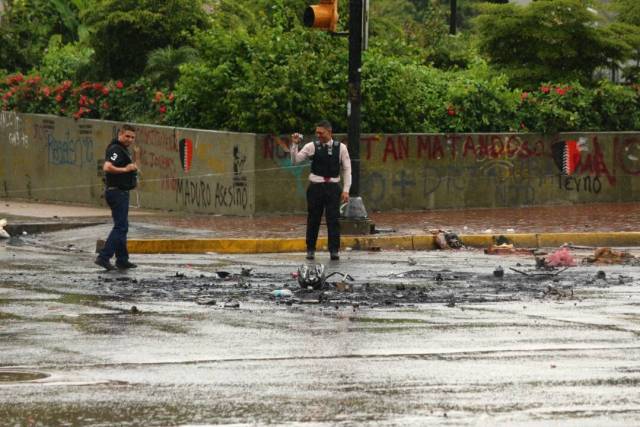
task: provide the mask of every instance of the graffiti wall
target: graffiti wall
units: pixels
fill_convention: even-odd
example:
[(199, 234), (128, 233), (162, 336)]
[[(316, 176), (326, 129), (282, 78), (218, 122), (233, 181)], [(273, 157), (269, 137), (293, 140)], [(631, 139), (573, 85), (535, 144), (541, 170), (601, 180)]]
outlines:
[[(136, 124), (136, 143), (139, 148), (139, 185), (131, 194), (131, 204), (138, 207), (202, 213), (252, 215), (255, 209), (254, 182), (255, 135), (194, 130)], [(0, 193), (3, 198), (18, 198), (103, 204), (103, 181), (102, 166), (107, 146), (116, 136), (121, 123), (92, 120), (76, 120), (56, 117), (0, 112), (0, 144), (3, 154), (0, 158)]]
[[(440, 134), (364, 135), (361, 139), (361, 193), (368, 209), (373, 210), (525, 206), (547, 204), (622, 201), (640, 200), (637, 190), (640, 185), (640, 133), (599, 133), (595, 134), (563, 134), (552, 139), (530, 134), (471, 134), (449, 135)], [(256, 149), (258, 167), (269, 171), (257, 178), (260, 184), (278, 186), (279, 201), (266, 200), (257, 194), (258, 210), (285, 211), (289, 208), (304, 212), (304, 193), (307, 183), (308, 167), (292, 167), (286, 148), (289, 143), (288, 137), (261, 136)]]
[[(562, 134), (553, 138), (529, 134), (424, 134), (362, 135), (360, 148), (361, 194), (369, 210), (394, 210), (524, 206), (550, 204), (625, 201), (640, 201), (640, 133), (606, 133)], [(200, 213), (241, 215), (305, 212), (309, 165), (291, 165), (288, 136), (258, 135), (139, 125), (136, 132), (140, 167), (138, 188), (132, 192), (132, 204), (137, 207)], [(48, 116), (0, 112), (0, 197), (76, 202), (103, 205), (102, 165), (106, 147), (117, 134), (120, 123), (92, 120), (77, 120)]]

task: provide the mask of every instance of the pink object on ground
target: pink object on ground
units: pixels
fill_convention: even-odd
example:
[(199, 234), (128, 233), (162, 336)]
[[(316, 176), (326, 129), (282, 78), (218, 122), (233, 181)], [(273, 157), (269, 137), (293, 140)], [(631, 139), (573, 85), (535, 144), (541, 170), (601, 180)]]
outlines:
[(568, 267), (572, 266), (576, 266), (575, 260), (569, 251), (567, 247), (563, 247), (546, 257), (546, 264), (553, 267), (560, 266), (564, 266)]

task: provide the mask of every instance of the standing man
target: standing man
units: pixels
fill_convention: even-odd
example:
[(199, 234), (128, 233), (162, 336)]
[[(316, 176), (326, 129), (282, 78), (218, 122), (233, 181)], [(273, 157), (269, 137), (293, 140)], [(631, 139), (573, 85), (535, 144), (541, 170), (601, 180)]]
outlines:
[[(132, 159), (128, 148), (135, 142), (135, 130), (132, 126), (125, 124), (119, 131), (117, 136), (106, 149), (105, 161), (103, 167), (106, 179), (105, 199), (111, 209), (114, 225), (103, 248), (94, 262), (107, 270), (136, 268), (136, 265), (130, 262), (127, 247), (129, 198), (129, 191), (136, 187), (138, 166)], [(116, 259), (115, 267), (110, 263), (110, 259), (115, 255)]]
[[(351, 164), (348, 150), (345, 144), (332, 140), (332, 126), (328, 121), (324, 120), (317, 124), (315, 130), (317, 141), (309, 142), (299, 151), (298, 144), (302, 139), (302, 135), (298, 133), (292, 134), (292, 143), (290, 151), (292, 163), (295, 164), (311, 158), (311, 172), (309, 176), (309, 186), (306, 193), (308, 208), (308, 213), (306, 234), (307, 260), (313, 260), (315, 256), (316, 245), (322, 214), (324, 209), (328, 232), (328, 247), (331, 260), (338, 260), (340, 245), (339, 212), (340, 202), (347, 203), (349, 199), (349, 192), (351, 184)], [(344, 180), (342, 190), (340, 186), (340, 171)]]

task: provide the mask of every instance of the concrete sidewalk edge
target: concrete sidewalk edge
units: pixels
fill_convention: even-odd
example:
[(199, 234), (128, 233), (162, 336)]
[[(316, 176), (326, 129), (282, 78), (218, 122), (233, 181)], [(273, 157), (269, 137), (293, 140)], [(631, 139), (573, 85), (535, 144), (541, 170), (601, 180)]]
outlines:
[[(252, 239), (221, 238), (219, 239), (132, 239), (128, 241), (128, 249), (130, 253), (145, 254), (176, 253), (174, 254), (204, 253), (210, 252), (234, 254), (306, 252), (305, 238), (274, 238)], [(607, 247), (640, 247), (640, 232), (592, 232), (590, 233), (533, 233), (511, 234), (480, 234), (459, 236), (465, 246), (476, 248), (486, 248), (495, 243), (498, 236), (503, 236), (510, 240), (516, 247), (525, 248), (557, 247), (567, 243), (580, 246)], [(419, 235), (387, 236), (343, 236), (341, 240), (342, 249), (349, 248), (356, 250), (376, 251), (382, 249), (405, 250), (428, 250), (437, 249), (433, 234)], [(326, 250), (327, 238), (319, 238), (317, 246), (318, 250)]]

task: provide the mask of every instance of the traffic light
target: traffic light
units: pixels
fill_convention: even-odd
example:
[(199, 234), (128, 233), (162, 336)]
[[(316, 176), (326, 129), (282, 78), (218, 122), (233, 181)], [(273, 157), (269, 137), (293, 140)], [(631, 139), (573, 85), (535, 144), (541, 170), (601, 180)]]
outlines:
[(327, 31), (335, 32), (338, 19), (338, 0), (320, 0), (320, 4), (308, 6), (305, 10), (303, 18), (303, 22), (305, 26), (319, 29)]

